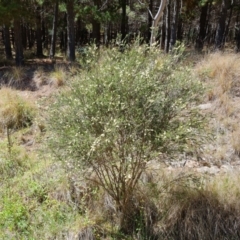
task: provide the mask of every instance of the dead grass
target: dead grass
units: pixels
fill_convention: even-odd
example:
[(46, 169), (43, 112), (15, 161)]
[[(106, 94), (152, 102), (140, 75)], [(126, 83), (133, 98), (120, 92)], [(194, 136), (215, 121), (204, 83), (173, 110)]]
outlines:
[(234, 150), (235, 154), (238, 154), (236, 155), (240, 156), (240, 129), (237, 129), (237, 131), (232, 132), (231, 140), (231, 144)]
[(0, 127), (3, 131), (4, 128), (16, 129), (27, 126), (31, 123), (33, 119), (35, 114), (35, 110), (34, 106), (30, 103), (26, 101), (19, 96), (16, 91), (9, 88), (3, 88), (1, 89), (0, 90)]
[(6, 78), (8, 83), (8, 86), (13, 86), (17, 88), (23, 84), (22, 82), (27, 78), (27, 73), (25, 68), (23, 67), (12, 67), (11, 69), (4, 74), (4, 78)]
[[(88, 201), (84, 203), (84, 199), (76, 204), (87, 219), (78, 226), (79, 221), (76, 220), (73, 231), (80, 233), (83, 226), (92, 228), (95, 237), (97, 236), (101, 239), (110, 239), (106, 236), (114, 236), (114, 239), (177, 239), (183, 240), (188, 239), (239, 239), (240, 235), (240, 209), (239, 194), (240, 196), (239, 174), (225, 175), (220, 175), (213, 178), (202, 177), (201, 175), (186, 173), (179, 173), (175, 172), (171, 174), (166, 170), (158, 170), (148, 174), (152, 175), (146, 180), (146, 178), (129, 197), (129, 203), (126, 205), (128, 212), (126, 221), (128, 228), (127, 236), (119, 230), (119, 216), (114, 202), (109, 195), (105, 194), (102, 189), (92, 189), (87, 195)], [(73, 202), (77, 199), (71, 198)], [(84, 204), (84, 210), (81, 208)], [(74, 191), (82, 191), (80, 189)], [(131, 235), (131, 238), (126, 237)]]
[(33, 78), (33, 80), (35, 83), (38, 90), (41, 86), (48, 84), (49, 78), (49, 77), (45, 70), (43, 69), (45, 68), (39, 67), (34, 73)]
[(240, 150), (240, 141), (238, 136), (240, 132), (238, 121), (240, 117), (240, 60), (239, 55), (230, 53), (226, 53), (216, 52), (208, 55), (195, 66), (195, 71), (200, 78), (204, 83), (206, 87), (206, 101), (210, 101), (212, 105), (210, 111), (212, 115), (212, 119), (209, 126), (212, 128), (215, 139), (211, 144), (215, 150), (209, 153), (217, 161), (226, 161), (230, 162), (233, 160), (235, 161), (237, 155)]
[[(240, 61), (239, 55), (226, 53), (216, 52), (205, 57), (204, 60), (197, 64), (196, 69), (197, 74), (205, 81), (209, 84), (210, 83), (211, 88), (208, 93), (208, 100), (220, 99), (220, 105), (227, 105), (229, 102), (229, 97), (235, 96), (234, 92), (238, 92), (236, 88), (240, 86)], [(226, 94), (229, 95), (227, 98)]]
[(155, 236), (159, 237), (155, 239), (239, 239), (240, 235), (240, 204), (238, 200), (240, 192), (239, 181), (239, 177), (238, 173), (230, 175), (220, 175), (213, 178), (208, 178), (196, 175), (196, 174), (191, 175), (178, 174), (174, 173), (175, 176), (171, 176), (167, 172), (158, 175), (161, 180), (153, 179), (157, 184), (159, 191), (158, 201), (156, 202), (157, 210), (157, 217), (158, 221), (155, 225)]
[(65, 84), (67, 80), (67, 69), (64, 67), (60, 66), (56, 66), (54, 70), (50, 75), (50, 82), (49, 80), (50, 85), (57, 87), (61, 87), (61, 86), (65, 85)]
[(172, 240), (173, 239), (239, 239), (240, 235), (240, 225), (239, 209), (237, 209), (235, 205), (228, 204), (224, 204), (215, 194), (206, 190), (192, 191), (188, 190), (188, 192), (181, 192), (175, 194), (185, 194), (184, 199), (176, 199), (174, 203), (171, 207), (168, 212), (168, 217), (165, 221), (165, 236), (168, 240), (170, 236)]

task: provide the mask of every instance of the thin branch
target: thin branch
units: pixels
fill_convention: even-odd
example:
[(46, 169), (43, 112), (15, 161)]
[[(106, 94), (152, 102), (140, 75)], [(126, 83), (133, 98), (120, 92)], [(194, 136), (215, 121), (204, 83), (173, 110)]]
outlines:
[(97, 10), (99, 11), (103, 10), (103, 9), (108, 2), (108, 0), (106, 0), (104, 4), (103, 2), (103, 5)]
[[(153, 15), (149, 8), (147, 8), (148, 11), (152, 19), (154, 19)], [(142, 5), (146, 5), (143, 3), (139, 0), (137, 1)]]

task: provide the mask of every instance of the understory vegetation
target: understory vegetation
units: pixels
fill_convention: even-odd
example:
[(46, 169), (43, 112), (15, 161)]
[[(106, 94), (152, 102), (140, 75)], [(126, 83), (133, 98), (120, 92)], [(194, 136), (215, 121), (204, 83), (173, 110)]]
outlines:
[[(235, 171), (213, 175), (203, 174), (184, 166), (187, 160), (219, 163), (225, 161), (231, 162), (239, 157), (240, 142), (231, 129), (239, 130), (233, 119), (238, 117), (238, 110), (235, 111), (232, 99), (237, 96), (238, 64), (234, 65), (236, 55), (227, 55), (231, 64), (224, 62), (226, 56), (213, 54), (202, 59), (196, 66), (192, 65), (182, 46), (180, 46), (167, 55), (156, 49), (137, 45), (130, 47), (126, 47), (122, 53), (117, 49), (97, 49), (90, 46), (81, 57), (81, 69), (70, 67), (65, 69), (57, 66), (52, 74), (47, 74), (41, 69), (34, 74), (37, 88), (44, 86), (57, 89), (53, 94), (36, 101), (27, 100), (20, 91), (2, 87), (0, 97), (0, 115), (1, 129), (0, 156), (0, 239), (100, 239), (135, 239), (139, 240), (158, 239), (240, 239), (239, 173)], [(185, 161), (182, 168), (171, 169), (168, 164)], [(212, 112), (202, 110), (206, 103), (218, 108)], [(223, 145), (227, 149), (220, 157), (218, 152)], [(224, 145), (231, 138), (229, 146)], [(218, 133), (221, 127), (223, 132)]]

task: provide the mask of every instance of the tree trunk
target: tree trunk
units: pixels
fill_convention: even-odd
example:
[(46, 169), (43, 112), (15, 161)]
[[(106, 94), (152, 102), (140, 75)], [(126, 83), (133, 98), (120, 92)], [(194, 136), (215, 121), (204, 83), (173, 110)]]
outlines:
[(14, 28), (15, 27), (11, 28), (11, 35), (12, 45), (14, 46), (15, 45), (14, 32)]
[(2, 38), (2, 42), (4, 45), (4, 31), (3, 27), (1, 31)]
[(42, 20), (42, 39), (43, 47), (46, 49), (48, 49), (48, 33), (47, 24), (43, 18)]
[(166, 35), (166, 20), (165, 22), (166, 17), (165, 16), (166, 12), (165, 11), (162, 23), (161, 32), (160, 47), (163, 51), (164, 50)]
[(100, 44), (101, 35), (100, 32), (101, 26), (99, 22), (95, 20), (93, 20), (92, 23), (92, 37), (98, 47)]
[(224, 35), (226, 23), (227, 13), (228, 7), (230, 3), (230, 0), (222, 0), (222, 3), (220, 16), (219, 18), (217, 30), (215, 40), (215, 49), (222, 49), (223, 47), (224, 39)]
[(29, 50), (30, 49), (33, 47), (34, 43), (35, 35), (34, 37), (34, 32), (30, 26), (28, 24), (27, 29), (27, 37)]
[(126, 30), (127, 20), (126, 9), (127, 1), (125, 0), (121, 0), (122, 15), (121, 22), (121, 39), (124, 40), (126, 36)]
[(59, 46), (62, 51), (64, 50), (64, 31), (61, 31), (60, 36), (60, 45)]
[(53, 20), (52, 35), (51, 40), (50, 53), (49, 57), (52, 58), (54, 58), (55, 54), (56, 44), (56, 36), (57, 28), (58, 16), (58, 12), (59, 4), (58, 0), (56, 0), (56, 1), (54, 9), (54, 16)]
[(230, 24), (232, 19), (233, 8), (233, 4), (231, 4), (230, 9), (229, 17), (227, 23), (227, 25), (225, 29), (223, 41), (223, 48), (226, 41), (227, 36), (228, 36)]
[[(101, 35), (101, 31), (100, 33), (101, 28), (101, 24), (100, 23), (97, 19), (93, 18), (92, 25), (92, 37), (98, 47), (100, 45)], [(100, 1), (98, 0), (94, 0), (94, 6), (97, 7), (98, 10), (100, 7)]]
[(75, 61), (75, 37), (74, 20), (75, 16), (74, 11), (74, 0), (67, 0), (67, 6), (66, 4), (67, 10), (67, 37), (68, 41), (67, 46), (67, 59), (72, 62)]
[(23, 49), (22, 42), (22, 36), (21, 27), (21, 23), (20, 19), (16, 17), (14, 20), (14, 28), (15, 50), (15, 58), (16, 64), (17, 66), (21, 66), (24, 65)]
[(42, 57), (43, 55), (42, 40), (42, 30), (41, 19), (40, 8), (37, 8), (36, 25), (36, 33), (37, 47), (36, 56), (38, 57)]
[(3, 30), (4, 32), (4, 42), (6, 57), (8, 59), (12, 59), (12, 52), (10, 38), (9, 26), (5, 25)]
[(174, 0), (173, 13), (173, 17), (171, 27), (171, 33), (170, 46), (170, 50), (172, 50), (176, 42), (177, 34), (178, 21), (180, 8), (180, 1), (178, 0)]
[(31, 43), (32, 47), (34, 47), (36, 38), (36, 31), (35, 30), (31, 28)]
[(147, 39), (149, 44), (151, 44), (151, 38), (152, 28), (151, 30), (152, 25), (152, 21), (153, 21), (151, 13), (153, 12), (153, 0), (150, 0), (149, 4), (148, 19), (148, 39)]
[(22, 24), (22, 40), (23, 48), (26, 49), (27, 47), (27, 39), (26, 32), (26, 28), (24, 24)]
[(156, 40), (156, 32), (158, 29), (158, 27), (157, 27), (160, 20), (163, 14), (167, 1), (171, 1), (169, 0), (161, 0), (161, 4), (160, 5), (157, 13), (155, 17), (153, 17), (152, 22), (151, 32), (151, 36), (150, 45), (154, 44)]
[(165, 47), (164, 49), (167, 54), (169, 51), (169, 46), (170, 38), (171, 30), (170, 26), (171, 20), (170, 16), (171, 10), (171, 4), (170, 0), (168, 0), (167, 8), (166, 13), (166, 30), (165, 43)]
[(81, 18), (79, 17), (77, 18), (76, 29), (75, 41), (77, 44), (77, 46), (79, 46), (81, 41), (81, 28), (82, 30), (81, 23)]
[(203, 48), (204, 44), (204, 42), (206, 35), (206, 27), (208, 12), (209, 3), (208, 2), (203, 6), (201, 8), (201, 12), (199, 26), (199, 33), (196, 42), (195, 48), (196, 50), (201, 52)]

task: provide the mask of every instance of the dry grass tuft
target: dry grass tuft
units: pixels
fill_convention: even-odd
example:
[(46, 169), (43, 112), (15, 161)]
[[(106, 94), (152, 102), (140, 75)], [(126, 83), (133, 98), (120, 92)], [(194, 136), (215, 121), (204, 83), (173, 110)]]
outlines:
[(187, 178), (178, 181), (172, 182), (173, 184), (169, 185), (167, 189), (167, 194), (163, 194), (159, 204), (159, 208), (162, 214), (162, 218), (159, 224), (159, 239), (239, 239), (240, 235), (240, 206), (238, 198), (240, 193), (239, 180), (239, 176), (234, 177), (232, 176), (220, 176), (216, 177), (212, 180), (207, 181), (203, 184), (196, 184), (195, 179), (191, 184)]
[(206, 191), (197, 191), (193, 192), (189, 191), (188, 194), (183, 201), (179, 201), (179, 204), (176, 204), (170, 209), (171, 213), (167, 220), (167, 224), (166, 229), (169, 235), (175, 239), (239, 239), (240, 235), (240, 223), (239, 210), (235, 208), (235, 206), (230, 205), (226, 205), (220, 201), (214, 193)]
[(239, 129), (236, 131), (232, 132), (231, 140), (231, 144), (236, 155), (237, 154), (239, 157), (240, 155), (240, 129)]
[(66, 68), (58, 66), (56, 66), (54, 72), (51, 73), (50, 78), (50, 85), (57, 87), (61, 87), (61, 86), (65, 85), (65, 84), (67, 77), (67, 72)]
[[(213, 117), (210, 124), (216, 131), (213, 133), (217, 141), (213, 141), (212, 144), (214, 151), (210, 155), (214, 157), (215, 160), (221, 161), (226, 160), (230, 161), (235, 160), (235, 158), (238, 154), (240, 150), (240, 141), (238, 135), (240, 132), (238, 121), (240, 114), (239, 100), (240, 94), (240, 59), (238, 54), (216, 52), (208, 55), (200, 62), (196, 65), (195, 70), (197, 74), (205, 83), (207, 90), (206, 96), (207, 100), (212, 102), (211, 113)], [(222, 129), (224, 131), (218, 131)]]
[(27, 76), (27, 72), (25, 68), (23, 67), (12, 67), (10, 71), (8, 71), (4, 74), (4, 78), (6, 78), (9, 87), (10, 86), (18, 88), (22, 86), (23, 85), (23, 81), (26, 80)]
[(35, 83), (37, 88), (39, 88), (44, 85), (48, 84), (48, 76), (44, 70), (43, 68), (39, 67), (34, 73), (33, 80)]
[[(126, 204), (127, 212), (125, 221), (127, 225), (124, 234), (134, 237), (130, 239), (178, 239), (182, 240), (187, 239), (239, 239), (240, 235), (240, 205), (239, 201), (240, 187), (238, 183), (240, 179), (238, 175), (221, 175), (217, 176), (212, 179), (199, 176), (192, 174), (180, 174), (174, 173), (171, 175), (166, 171), (159, 172), (146, 182), (139, 185), (136, 191), (129, 193), (128, 204)], [(114, 232), (123, 233), (116, 228), (119, 224), (121, 217), (118, 213), (113, 201), (109, 195), (101, 194), (97, 190), (97, 195), (91, 195), (91, 206), (86, 206), (90, 225), (96, 225), (114, 234)], [(123, 234), (116, 239), (125, 239)], [(113, 224), (112, 229), (109, 223)]]
[(16, 129), (27, 126), (32, 123), (35, 113), (35, 109), (32, 104), (22, 99), (17, 93), (17, 92), (11, 89), (7, 88), (2, 88), (0, 91), (0, 129), (8, 128), (12, 129)]
[(212, 87), (214, 88), (209, 91), (209, 100), (217, 98), (221, 98), (225, 93), (230, 94), (234, 94), (234, 91), (236, 91), (236, 87), (240, 87), (240, 61), (239, 56), (235, 54), (230, 54), (217, 52), (206, 56), (206, 58), (198, 64), (197, 63), (196, 70), (197, 74), (204, 80), (208, 82), (212, 80)]

